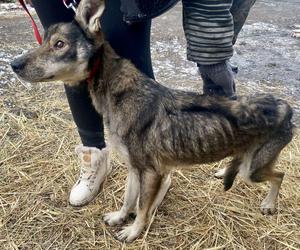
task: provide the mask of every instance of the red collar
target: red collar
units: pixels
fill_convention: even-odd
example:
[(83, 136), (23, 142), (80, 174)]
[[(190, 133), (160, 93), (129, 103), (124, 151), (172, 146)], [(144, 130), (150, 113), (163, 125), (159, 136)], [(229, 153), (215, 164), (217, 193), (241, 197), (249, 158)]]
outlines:
[(99, 71), (100, 62), (100, 58), (98, 57), (93, 64), (92, 68), (88, 77), (87, 80), (88, 85), (91, 86), (95, 77), (96, 76), (98, 71)]

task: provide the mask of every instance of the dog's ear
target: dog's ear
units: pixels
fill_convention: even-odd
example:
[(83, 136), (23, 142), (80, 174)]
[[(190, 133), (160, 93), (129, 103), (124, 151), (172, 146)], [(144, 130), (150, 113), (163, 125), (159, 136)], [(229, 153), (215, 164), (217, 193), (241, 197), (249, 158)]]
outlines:
[(81, 1), (76, 11), (76, 17), (75, 17), (77, 21), (82, 27), (87, 28), (90, 33), (93, 34), (99, 32), (101, 27), (100, 22), (100, 18), (103, 13), (105, 6), (104, 0), (81, 0)]

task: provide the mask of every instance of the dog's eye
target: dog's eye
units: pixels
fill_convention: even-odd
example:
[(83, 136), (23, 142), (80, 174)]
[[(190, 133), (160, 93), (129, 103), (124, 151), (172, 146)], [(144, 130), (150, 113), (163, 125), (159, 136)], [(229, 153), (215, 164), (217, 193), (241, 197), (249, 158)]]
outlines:
[(62, 41), (60, 40), (56, 42), (54, 46), (54, 48), (59, 49), (63, 48), (65, 45), (66, 44)]

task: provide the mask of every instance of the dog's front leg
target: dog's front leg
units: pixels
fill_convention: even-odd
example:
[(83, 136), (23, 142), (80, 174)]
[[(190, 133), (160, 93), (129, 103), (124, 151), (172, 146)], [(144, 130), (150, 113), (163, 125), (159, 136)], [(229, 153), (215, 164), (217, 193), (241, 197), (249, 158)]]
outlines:
[(155, 202), (157, 196), (161, 187), (163, 180), (163, 176), (162, 176), (151, 170), (140, 170), (140, 193), (138, 205), (137, 210), (137, 215), (135, 219), (133, 224), (123, 228), (117, 235), (117, 238), (122, 241), (131, 242), (139, 236), (143, 230), (148, 220), (151, 215), (152, 209), (151, 208)]
[(105, 214), (103, 218), (105, 222), (111, 226), (123, 224), (127, 218), (130, 212), (135, 209), (136, 205), (136, 202), (139, 194), (140, 186), (139, 177), (137, 171), (131, 167), (129, 167), (129, 172), (127, 180), (127, 185), (125, 191), (124, 203), (122, 207), (119, 211), (117, 211)]

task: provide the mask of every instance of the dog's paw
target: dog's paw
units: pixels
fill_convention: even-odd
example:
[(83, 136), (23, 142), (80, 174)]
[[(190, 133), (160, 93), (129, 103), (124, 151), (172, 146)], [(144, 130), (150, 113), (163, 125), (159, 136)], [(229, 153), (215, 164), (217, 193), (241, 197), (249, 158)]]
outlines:
[(124, 227), (120, 232), (118, 232), (116, 236), (118, 240), (129, 243), (133, 241), (138, 238), (141, 233), (141, 232), (143, 228), (136, 226), (134, 225), (136, 224), (132, 224), (132, 225)]
[(121, 225), (125, 222), (127, 215), (125, 214), (120, 210), (121, 211), (117, 211), (105, 214), (103, 218), (104, 222), (111, 226)]
[(222, 179), (224, 177), (226, 170), (226, 168), (222, 168), (222, 169), (217, 170), (217, 172), (215, 172), (214, 176), (215, 178)]
[(261, 208), (260, 209), (262, 214), (265, 215), (273, 215), (276, 211), (275, 203), (273, 202), (263, 201), (261, 205)]

